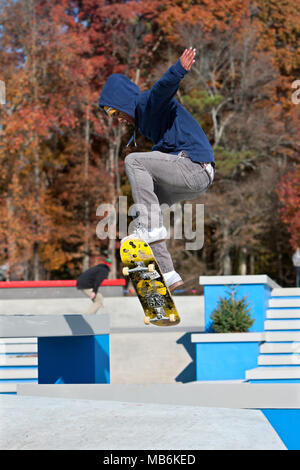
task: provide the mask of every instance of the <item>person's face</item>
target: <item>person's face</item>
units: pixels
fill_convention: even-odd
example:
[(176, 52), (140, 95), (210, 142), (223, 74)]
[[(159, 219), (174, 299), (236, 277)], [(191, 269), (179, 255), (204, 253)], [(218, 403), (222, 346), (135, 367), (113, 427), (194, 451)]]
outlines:
[(119, 123), (124, 124), (134, 124), (135, 121), (134, 120), (131, 116), (121, 111), (119, 111), (117, 110), (113, 115), (114, 118), (118, 120)]

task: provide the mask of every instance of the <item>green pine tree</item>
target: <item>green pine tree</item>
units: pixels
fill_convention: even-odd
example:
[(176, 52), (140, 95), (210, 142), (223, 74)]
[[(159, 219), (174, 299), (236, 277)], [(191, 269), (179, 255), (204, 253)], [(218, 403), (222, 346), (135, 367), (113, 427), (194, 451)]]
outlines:
[(212, 321), (212, 329), (217, 333), (240, 332), (247, 332), (254, 322), (250, 315), (250, 309), (245, 295), (242, 299), (237, 299), (237, 287), (232, 285), (229, 292), (229, 297), (220, 297), (218, 301), (218, 305), (211, 314)]

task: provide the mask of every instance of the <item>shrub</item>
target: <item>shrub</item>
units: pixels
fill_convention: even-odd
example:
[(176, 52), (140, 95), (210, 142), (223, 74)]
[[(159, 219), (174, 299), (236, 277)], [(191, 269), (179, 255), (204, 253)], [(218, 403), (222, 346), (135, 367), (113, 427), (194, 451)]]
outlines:
[(237, 299), (237, 287), (232, 285), (229, 292), (228, 290), (229, 298), (220, 297), (218, 301), (218, 305), (211, 314), (213, 331), (217, 333), (240, 332), (247, 332), (254, 322), (250, 315), (250, 309), (245, 295), (242, 299)]

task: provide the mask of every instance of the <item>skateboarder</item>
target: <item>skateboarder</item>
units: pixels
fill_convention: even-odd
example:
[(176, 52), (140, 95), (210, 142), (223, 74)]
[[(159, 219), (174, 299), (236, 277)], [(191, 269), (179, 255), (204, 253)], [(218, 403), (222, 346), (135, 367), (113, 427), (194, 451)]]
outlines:
[(98, 309), (103, 307), (103, 298), (102, 294), (98, 292), (100, 285), (109, 275), (110, 267), (112, 263), (110, 259), (106, 258), (103, 262), (87, 270), (81, 274), (77, 280), (77, 289), (81, 290), (92, 300), (93, 304), (87, 312), (86, 314), (94, 314)]
[(196, 49), (190, 48), (185, 50), (181, 56), (154, 85), (151, 89), (141, 93), (137, 85), (123, 74), (113, 74), (108, 78), (100, 95), (99, 106), (105, 110), (107, 114), (118, 119), (122, 123), (135, 124), (134, 134), (127, 146), (135, 139), (137, 130), (155, 144), (151, 152), (137, 152), (129, 154), (125, 159), (125, 168), (131, 187), (134, 203), (138, 205), (138, 215), (133, 234), (149, 243), (160, 266), (169, 289), (173, 290), (183, 283), (180, 275), (175, 271), (171, 257), (166, 246), (167, 231), (164, 226), (160, 205), (166, 203), (170, 206), (179, 201), (196, 199), (213, 183), (215, 162), (212, 148), (203, 130), (191, 115), (174, 97), (184, 76), (190, 71), (195, 61)]

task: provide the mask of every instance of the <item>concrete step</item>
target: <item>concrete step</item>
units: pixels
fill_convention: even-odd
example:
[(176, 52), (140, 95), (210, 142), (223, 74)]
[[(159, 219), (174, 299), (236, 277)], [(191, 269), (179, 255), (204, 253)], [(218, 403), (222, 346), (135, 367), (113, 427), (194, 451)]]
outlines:
[(277, 319), (279, 320), (274, 319), (276, 320), (266, 320), (264, 323), (264, 327), (265, 331), (276, 330), (300, 330), (300, 320), (296, 319), (286, 320)]
[(300, 353), (300, 342), (296, 342), (284, 343), (277, 342), (279, 343), (265, 343), (261, 344), (259, 349), (261, 354), (265, 354), (296, 353)]
[(33, 379), (38, 377), (38, 372), (37, 368), (26, 367), (14, 368), (15, 367), (10, 368), (6, 368), (0, 369), (0, 379), (4, 380), (9, 379)]
[(280, 365), (300, 365), (300, 354), (283, 354), (273, 355), (269, 354), (267, 355), (259, 355), (258, 360), (258, 365), (262, 366), (267, 365), (275, 365), (273, 366)]
[(268, 331), (266, 332), (265, 333), (265, 341), (268, 342), (300, 342), (300, 332), (298, 331)]
[(32, 384), (36, 384), (37, 386), (37, 379), (20, 379), (15, 381), (11, 380), (4, 381), (0, 381), (0, 398), (2, 399), (4, 395), (1, 394), (16, 394), (17, 392), (17, 387), (22, 383)]
[(37, 338), (35, 337), (28, 337), (24, 338), (20, 337), (13, 338), (15, 337), (11, 337), (9, 338), (0, 338), (0, 345), (9, 344), (31, 344), (37, 344)]
[(252, 369), (246, 371), (246, 380), (260, 380), (283, 379), (300, 379), (300, 367), (284, 367), (277, 366), (279, 367), (260, 367)]
[(5, 382), (1, 382), (0, 380), (0, 394), (12, 393), (16, 393), (17, 391), (17, 383), (12, 381)]
[(37, 342), (35, 343), (22, 343), (20, 344), (16, 343), (8, 344), (10, 343), (0, 344), (0, 354), (4, 354), (13, 353), (15, 354), (20, 353), (37, 353)]
[(290, 308), (292, 309), (268, 309), (266, 312), (266, 318), (271, 319), (291, 319), (295, 318), (300, 319), (300, 309)]
[(269, 301), (269, 307), (272, 308), (284, 308), (282, 309), (291, 308), (299, 308), (300, 306), (300, 297), (298, 298), (270, 298)]
[(7, 355), (4, 355), (0, 356), (0, 366), (37, 366), (38, 362), (38, 361), (37, 357), (31, 356), (27, 356)]
[(274, 288), (272, 291), (272, 297), (277, 297), (275, 296), (282, 297), (286, 296), (290, 297), (299, 296), (300, 298), (300, 288), (293, 287), (295, 288)]

